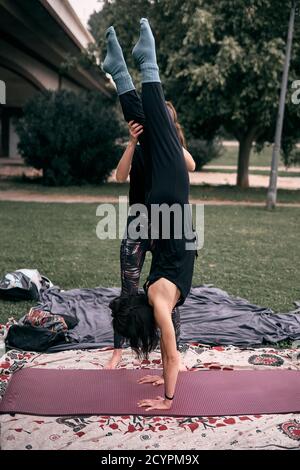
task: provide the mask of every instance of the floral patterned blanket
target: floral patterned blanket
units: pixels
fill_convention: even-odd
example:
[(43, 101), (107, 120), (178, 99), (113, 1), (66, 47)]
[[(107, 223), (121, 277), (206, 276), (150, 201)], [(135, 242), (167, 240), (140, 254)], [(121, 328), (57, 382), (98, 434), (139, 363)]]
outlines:
[[(300, 449), (300, 414), (230, 416), (220, 417), (200, 417), (190, 418), (126, 416), (91, 416), (45, 417), (16, 414), (15, 416), (7, 415), (0, 415), (0, 444), (2, 450), (48, 449), (53, 450), (79, 449), (116, 450), (140, 449), (148, 450), (253, 449)], [(235, 347), (209, 347), (199, 344), (187, 344), (182, 349), (183, 363), (194, 373), (199, 373), (203, 370), (214, 369), (230, 370), (235, 369), (261, 369), (276, 368), (300, 370), (300, 351), (296, 349), (277, 350), (269, 348), (251, 349), (242, 349)], [(0, 359), (0, 397), (4, 394), (7, 385), (13, 373), (23, 367), (32, 367), (58, 369), (80, 368), (85, 369), (101, 369), (111, 355), (111, 349), (106, 348), (90, 350), (72, 350), (50, 354), (40, 354), (11, 350)], [(137, 362), (130, 350), (126, 350), (119, 366), (127, 368), (161, 369), (160, 352), (156, 351), (151, 355), (149, 361)]]

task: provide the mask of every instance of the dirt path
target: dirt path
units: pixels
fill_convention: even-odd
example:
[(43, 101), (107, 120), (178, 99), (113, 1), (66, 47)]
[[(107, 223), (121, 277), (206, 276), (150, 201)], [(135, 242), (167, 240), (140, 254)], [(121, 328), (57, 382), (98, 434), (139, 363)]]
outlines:
[[(227, 185), (236, 186), (236, 173), (229, 173), (207, 172), (195, 172), (190, 174), (190, 180), (191, 184), (208, 184), (217, 186), (220, 185)], [(286, 189), (295, 190), (300, 189), (300, 177), (282, 177), (278, 176), (277, 185), (278, 189)], [(269, 184), (269, 176), (265, 175), (255, 175), (249, 174), (249, 183), (251, 188), (259, 187), (264, 188), (268, 188)]]
[[(205, 171), (205, 167), (199, 172), (190, 173), (190, 180), (191, 184), (208, 184), (216, 186), (221, 185), (227, 185), (236, 186), (236, 167), (228, 166), (208, 165), (206, 168), (209, 171)], [(32, 178), (32, 177), (41, 176), (41, 172), (30, 167), (24, 166), (19, 160), (12, 164), (7, 164), (7, 158), (5, 162), (0, 162), (0, 178), (7, 178), (25, 175)], [(299, 173), (299, 168), (294, 168), (289, 170), (291, 176), (287, 176), (285, 177), (279, 176), (277, 185), (278, 189), (289, 189), (291, 190), (300, 189), (300, 176), (292, 176), (294, 171)], [(249, 174), (249, 180), (250, 186), (254, 188), (257, 187), (268, 188), (269, 184), (269, 175)], [(116, 182), (113, 171), (111, 177), (108, 178), (108, 182)], [(262, 170), (266, 169), (270, 170), (266, 167), (250, 167), (253, 171), (257, 169)], [(218, 168), (220, 170), (231, 170), (227, 173), (217, 172)], [(286, 171), (284, 167), (282, 167), (282, 171)], [(214, 170), (214, 172), (210, 172), (209, 169)]]
[[(204, 172), (205, 171), (214, 170), (230, 170), (229, 173), (231, 172), (236, 173), (237, 169), (236, 165), (214, 165), (208, 164), (203, 167)], [(280, 171), (293, 174), (294, 173), (299, 173), (300, 171), (300, 167), (293, 167), (287, 168), (283, 166), (279, 166), (277, 171), (281, 172)], [(270, 172), (270, 167), (266, 166), (250, 166), (249, 168), (249, 172), (254, 171), (265, 171)]]
[[(214, 186), (225, 185), (236, 186), (236, 172), (227, 173), (203, 171), (190, 173), (189, 172), (190, 182), (192, 185), (207, 184)], [(287, 177), (278, 176), (277, 181), (277, 188), (282, 189), (295, 190), (300, 189), (300, 177), (296, 176), (285, 176)], [(269, 175), (249, 174), (249, 183), (251, 188), (269, 188)], [(115, 172), (113, 171), (111, 176), (108, 178), (108, 182), (116, 182), (115, 176)], [(222, 169), (228, 167), (215, 167), (215, 169)], [(299, 168), (297, 171), (299, 172)]]
[[(119, 201), (118, 197), (114, 196), (105, 196), (101, 195), (97, 196), (83, 195), (46, 194), (32, 193), (25, 191), (11, 191), (0, 191), (0, 201), (30, 202), (57, 203), (118, 203)], [(190, 199), (191, 204), (217, 205), (222, 206), (245, 206), (264, 207), (266, 202), (241, 201), (223, 200), (212, 199), (212, 200)], [(278, 203), (277, 205), (281, 207), (300, 207), (300, 203)]]

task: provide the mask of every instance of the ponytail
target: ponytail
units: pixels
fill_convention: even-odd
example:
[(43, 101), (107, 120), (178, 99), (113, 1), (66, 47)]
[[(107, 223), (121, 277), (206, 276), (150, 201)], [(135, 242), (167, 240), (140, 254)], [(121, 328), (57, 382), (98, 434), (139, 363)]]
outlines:
[(178, 118), (176, 110), (171, 101), (166, 101), (166, 104), (171, 111), (172, 113), (173, 119), (177, 132), (178, 136), (182, 146), (186, 149), (187, 146), (185, 136), (182, 127), (178, 121)]

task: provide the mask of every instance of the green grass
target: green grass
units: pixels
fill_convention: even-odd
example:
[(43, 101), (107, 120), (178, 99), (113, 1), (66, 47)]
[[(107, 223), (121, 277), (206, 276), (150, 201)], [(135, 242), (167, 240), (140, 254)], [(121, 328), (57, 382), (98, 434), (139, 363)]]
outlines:
[(37, 182), (31, 181), (29, 179), (24, 182), (22, 178), (14, 177), (0, 180), (0, 191), (25, 191), (31, 193), (37, 193), (45, 195), (61, 194), (64, 195), (86, 195), (95, 196), (100, 195), (111, 196), (128, 195), (129, 185), (126, 183), (107, 183), (99, 185), (92, 185), (88, 184), (80, 186), (61, 186), (57, 187), (53, 186), (45, 186)]
[[(235, 186), (223, 185), (218, 186), (204, 185), (190, 185), (190, 198), (206, 200), (217, 200), (221, 201), (225, 200), (241, 202), (266, 202), (267, 189), (263, 188), (255, 188), (241, 189)], [(300, 203), (300, 190), (291, 190), (279, 189), (277, 195), (277, 201), (283, 203)]]
[[(206, 206), (205, 211), (205, 243), (196, 262), (193, 284), (211, 283), (233, 294), (246, 298), (255, 303), (272, 308), (276, 311), (286, 312), (293, 308), (292, 302), (300, 298), (300, 290), (297, 273), (300, 271), (299, 236), (300, 208), (279, 208), (272, 213), (258, 207)], [(57, 285), (64, 289), (79, 287), (112, 286), (120, 285), (119, 262), (119, 240), (108, 240), (100, 241), (96, 236), (95, 229), (99, 220), (96, 216), (96, 204), (55, 204), (0, 202), (0, 236), (1, 244), (0, 275), (19, 268), (35, 268), (48, 277)], [(5, 320), (10, 316), (17, 318), (26, 313), (32, 302), (0, 302), (0, 322)], [(150, 256), (147, 256), (143, 279), (149, 269)]]
[[(220, 158), (212, 160), (209, 164), (214, 165), (237, 165), (238, 157), (238, 147), (229, 146), (224, 148), (224, 153)], [(253, 149), (250, 157), (250, 166), (265, 166), (269, 167), (271, 162), (272, 154), (272, 145), (264, 148), (262, 152), (258, 154)], [(281, 159), (280, 161), (280, 166), (284, 165)]]
[[(127, 183), (122, 184), (114, 183), (108, 183), (101, 185), (90, 185), (63, 187), (50, 187), (31, 182), (25, 182), (18, 178), (14, 178), (0, 181), (0, 191), (25, 191), (29, 193), (48, 195), (52, 195), (57, 194), (61, 195), (104, 196), (124, 196), (128, 195), (129, 187)], [(253, 202), (264, 202), (266, 199), (266, 194), (267, 190), (263, 188), (250, 188), (242, 190), (234, 186), (224, 185), (217, 186), (205, 185), (191, 185), (190, 190), (190, 197), (194, 199), (211, 200), (223, 200)], [(278, 189), (278, 202), (287, 203), (300, 203), (300, 190), (292, 190)]]

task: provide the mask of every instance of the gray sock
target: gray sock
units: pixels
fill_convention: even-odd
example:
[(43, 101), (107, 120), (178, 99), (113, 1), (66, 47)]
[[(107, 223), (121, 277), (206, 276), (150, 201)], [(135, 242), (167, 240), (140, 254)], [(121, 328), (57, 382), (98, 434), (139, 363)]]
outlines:
[(111, 75), (116, 85), (118, 95), (120, 95), (135, 89), (132, 79), (128, 71), (121, 47), (119, 43), (113, 26), (112, 26), (106, 30), (107, 49), (107, 53), (102, 66), (102, 70), (107, 73)]
[(160, 82), (159, 71), (156, 58), (155, 44), (155, 40), (149, 23), (145, 17), (140, 20), (141, 29), (140, 30), (140, 37), (137, 43), (133, 49), (132, 54), (135, 59), (139, 65), (142, 76), (142, 83), (151, 82)]

